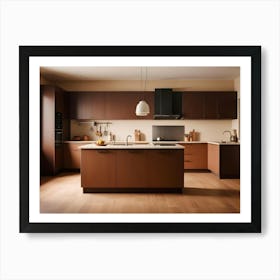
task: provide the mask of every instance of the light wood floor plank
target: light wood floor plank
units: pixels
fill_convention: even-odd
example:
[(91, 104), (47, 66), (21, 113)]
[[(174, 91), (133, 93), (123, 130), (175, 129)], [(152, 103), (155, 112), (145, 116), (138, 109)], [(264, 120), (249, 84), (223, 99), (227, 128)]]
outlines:
[(191, 173), (189, 172), (184, 174), (184, 189), (183, 194), (170, 194), (120, 193), (83, 193), (80, 183), (80, 173), (63, 173), (54, 177), (41, 177), (40, 200), (40, 209), (41, 213), (240, 213), (240, 179), (225, 179), (221, 180), (212, 173)]

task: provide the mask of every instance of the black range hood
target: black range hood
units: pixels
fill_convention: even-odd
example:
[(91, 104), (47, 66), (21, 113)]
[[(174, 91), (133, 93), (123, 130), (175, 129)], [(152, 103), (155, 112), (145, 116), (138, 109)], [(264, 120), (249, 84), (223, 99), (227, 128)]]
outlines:
[(182, 93), (180, 92), (173, 92), (172, 89), (168, 88), (163, 88), (165, 89), (155, 89), (155, 108), (154, 119), (180, 119), (182, 116)]

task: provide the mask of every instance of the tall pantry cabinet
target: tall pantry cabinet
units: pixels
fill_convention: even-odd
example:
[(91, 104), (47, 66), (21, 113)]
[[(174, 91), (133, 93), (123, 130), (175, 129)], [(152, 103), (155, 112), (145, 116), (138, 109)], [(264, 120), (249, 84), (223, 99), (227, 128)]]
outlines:
[[(67, 116), (66, 112), (65, 107), (68, 107), (65, 104), (64, 93), (61, 89), (53, 86), (45, 85), (40, 86), (40, 155), (40, 175), (54, 175), (58, 173), (63, 167), (63, 141), (67, 136), (68, 131), (67, 122)], [(59, 121), (63, 125), (56, 125)]]

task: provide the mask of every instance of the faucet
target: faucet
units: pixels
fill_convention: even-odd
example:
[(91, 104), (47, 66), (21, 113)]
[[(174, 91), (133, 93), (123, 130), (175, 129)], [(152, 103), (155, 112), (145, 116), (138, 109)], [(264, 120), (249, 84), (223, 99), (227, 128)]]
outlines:
[(223, 132), (223, 134), (228, 133), (229, 133), (230, 137), (229, 135), (229, 143), (231, 140), (231, 135), (232, 137), (231, 132), (232, 131), (226, 130)]
[(126, 145), (128, 145), (128, 139), (133, 137), (130, 135), (129, 134), (126, 138)]

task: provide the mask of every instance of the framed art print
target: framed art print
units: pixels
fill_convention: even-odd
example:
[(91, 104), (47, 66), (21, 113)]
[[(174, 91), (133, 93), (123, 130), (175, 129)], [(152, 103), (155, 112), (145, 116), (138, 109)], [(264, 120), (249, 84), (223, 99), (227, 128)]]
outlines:
[(164, 232), (261, 232), (261, 46), (19, 46), (20, 110), (20, 232)]

